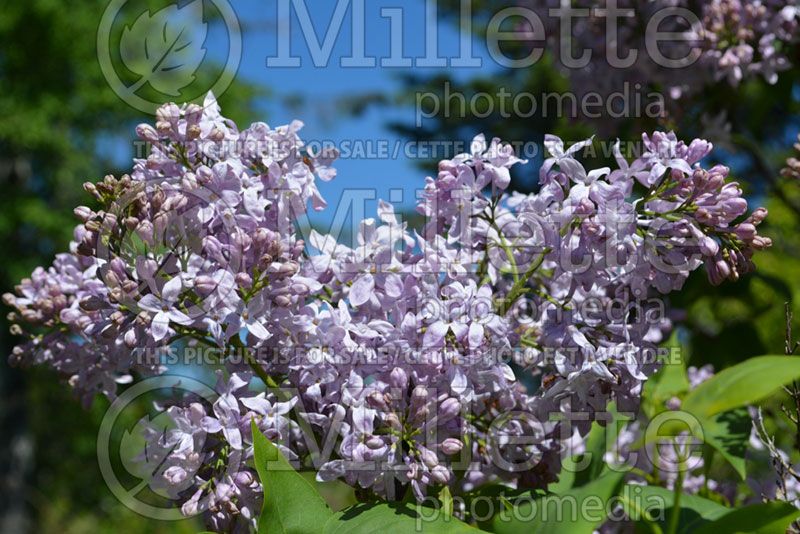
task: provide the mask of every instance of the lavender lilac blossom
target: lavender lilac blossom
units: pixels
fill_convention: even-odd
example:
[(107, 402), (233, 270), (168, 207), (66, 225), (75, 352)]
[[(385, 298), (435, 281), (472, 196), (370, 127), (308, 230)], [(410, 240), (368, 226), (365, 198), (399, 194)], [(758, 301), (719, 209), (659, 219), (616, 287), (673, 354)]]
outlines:
[[(176, 398), (167, 411), (175, 429), (148, 433), (148, 458), (160, 458), (154, 484), (174, 498), (187, 515), (203, 513), (211, 529), (246, 531), (254, 527), (263, 495), (252, 466), (251, 420), (299, 466), (313, 467), (319, 480), (344, 479), (363, 498), (400, 499), (409, 492), (418, 500), (446, 485), (459, 494), (496, 481), (515, 487), (542, 487), (557, 479), (564, 448), (558, 414), (603, 412), (612, 400), (623, 410), (635, 410), (646, 378), (656, 368), (650, 356), (670, 324), (656, 296), (680, 290), (689, 274), (703, 265), (712, 283), (736, 279), (753, 268), (752, 255), (771, 244), (755, 230), (767, 213), (761, 208), (745, 218), (747, 203), (725, 167), (702, 168), (700, 161), (713, 150), (703, 139), (684, 144), (671, 133), (644, 135), (645, 153), (630, 163), (617, 148), (615, 168), (588, 169), (576, 158), (591, 140), (569, 146), (548, 135), (538, 194), (506, 194), (512, 167), (522, 163), (507, 144), (477, 136), (469, 152), (440, 163), (436, 176), (427, 178), (418, 209), (427, 222), (418, 232), (409, 229), (389, 203), (380, 202), (376, 219), (365, 219), (352, 247), (314, 231), (301, 240), (296, 222), (310, 208), (325, 208), (315, 179), (332, 180), (335, 150), (312, 154), (298, 137), (299, 122), (273, 129), (259, 122), (242, 131), (222, 115), (211, 94), (202, 106), (168, 104), (158, 110), (156, 126), (140, 125), (136, 133), (153, 146), (147, 159), (135, 160), (131, 174), (85, 186), (100, 208), (78, 207), (74, 243), (47, 269), (39, 268), (4, 299), (12, 309), (13, 332), (25, 338), (10, 357), (15, 365), (46, 364), (60, 373), (87, 404), (98, 392), (113, 399), (120, 384), (163, 371), (159, 353), (178, 343), (219, 349), (221, 368), (214, 405)], [(577, 432), (588, 433), (589, 420)]]
[[(760, 77), (772, 85), (778, 81), (779, 73), (791, 67), (792, 47), (797, 44), (800, 7), (795, 0), (713, 0), (695, 3), (684, 0), (625, 0), (613, 3), (595, 0), (564, 2), (557, 0), (525, 0), (518, 3), (520, 7), (533, 10), (542, 22), (548, 48), (571, 81), (573, 90), (581, 95), (594, 91), (606, 97), (616, 92), (658, 91), (677, 101), (698, 93), (711, 84), (723, 81), (734, 87), (748, 79)], [(559, 11), (565, 5), (574, 10), (570, 23), (570, 35), (565, 35)], [(655, 31), (674, 33), (682, 37), (653, 44)], [(681, 106), (666, 101), (668, 113), (681, 113)], [(520, 24), (520, 32), (534, 32), (531, 22)], [(609, 17), (616, 19), (616, 35), (609, 31)], [(585, 53), (591, 53), (588, 63), (576, 62)], [(613, 64), (607, 57), (616, 58)]]

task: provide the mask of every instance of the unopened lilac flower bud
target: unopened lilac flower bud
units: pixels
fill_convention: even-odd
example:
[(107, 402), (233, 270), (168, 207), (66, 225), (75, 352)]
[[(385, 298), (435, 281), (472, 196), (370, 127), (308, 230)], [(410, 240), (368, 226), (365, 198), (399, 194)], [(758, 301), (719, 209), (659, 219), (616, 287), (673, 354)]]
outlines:
[(84, 190), (91, 195), (99, 199), (100, 199), (100, 196), (96, 185), (90, 182), (85, 182), (83, 185)]
[(213, 180), (214, 176), (213, 172), (208, 166), (202, 165), (196, 169), (195, 174), (198, 183), (202, 185), (208, 185)]
[(305, 295), (309, 293), (309, 288), (305, 283), (298, 282), (291, 285), (291, 290), (293, 294), (300, 295)]
[(273, 257), (268, 254), (264, 254), (260, 256), (258, 263), (258, 268), (261, 270), (265, 270), (271, 265), (273, 261)]
[(399, 431), (402, 427), (399, 417), (395, 413), (391, 412), (384, 415), (384, 422), (391, 428)]
[(756, 236), (757, 232), (755, 225), (746, 222), (740, 224), (734, 229), (734, 233), (741, 239), (744, 241), (752, 240), (751, 239)]
[(275, 274), (276, 276), (281, 277), (294, 276), (298, 272), (299, 267), (295, 261), (289, 261), (281, 263), (276, 262), (270, 265), (270, 272)]
[(280, 273), (287, 276), (292, 276), (299, 271), (299, 266), (297, 262), (293, 261), (288, 261), (283, 263), (280, 270)]
[(701, 207), (696, 210), (695, 215), (696, 220), (701, 223), (705, 223), (705, 224), (709, 223), (711, 219), (711, 215), (707, 209)]
[(110, 315), (109, 319), (117, 325), (120, 326), (124, 323), (126, 317), (121, 311), (117, 310)]
[(735, 217), (740, 215), (746, 212), (747, 208), (747, 201), (743, 198), (739, 197), (735, 197), (726, 200), (721, 203), (721, 208), (725, 214), (731, 217)]
[(106, 232), (116, 229), (117, 225), (117, 218), (115, 214), (111, 213), (106, 213), (103, 219), (103, 227)]
[(252, 277), (247, 273), (241, 272), (236, 274), (235, 279), (236, 283), (241, 287), (245, 289), (249, 289), (252, 287), (253, 283)]
[(453, 174), (456, 169), (456, 164), (449, 160), (444, 160), (439, 163), (438, 168), (439, 172), (446, 175)]
[(197, 515), (205, 509), (201, 507), (200, 500), (203, 494), (203, 490), (204, 489), (200, 488), (193, 494), (191, 498), (184, 503), (181, 507), (181, 512), (184, 516), (188, 517), (192, 517)]
[(76, 217), (81, 221), (85, 223), (89, 220), (95, 216), (94, 212), (89, 208), (85, 206), (79, 206), (73, 210)]
[(138, 218), (134, 217), (126, 217), (124, 221), (124, 224), (126, 228), (130, 231), (134, 231), (137, 227), (139, 225), (140, 221)]
[(186, 191), (191, 192), (197, 190), (199, 186), (195, 174), (191, 172), (187, 172), (181, 179), (181, 188)]
[(103, 278), (107, 286), (112, 288), (120, 286), (120, 280), (118, 274), (112, 270), (108, 270), (105, 274)]
[(283, 246), (280, 241), (277, 240), (277, 237), (274, 237), (269, 244), (266, 252), (274, 258), (280, 257), (283, 253)]
[(220, 142), (224, 140), (225, 136), (224, 132), (218, 128), (216, 126), (210, 133), (208, 138), (216, 142)]
[(711, 191), (716, 191), (723, 187), (725, 182), (725, 178), (723, 174), (719, 173), (714, 173), (709, 176), (705, 186), (706, 190)]
[(375, 450), (382, 448), (385, 444), (382, 438), (378, 436), (371, 436), (365, 443), (368, 448)]
[(390, 383), (392, 387), (404, 390), (408, 387), (408, 377), (407, 373), (403, 369), (399, 367), (395, 367), (390, 374)]
[(207, 275), (198, 275), (194, 281), (194, 288), (197, 293), (202, 297), (206, 297), (216, 290), (217, 284), (214, 279)]
[(138, 341), (136, 331), (134, 328), (130, 328), (130, 329), (126, 331), (123, 337), (123, 340), (126, 346), (131, 349), (137, 346)]
[(439, 410), (439, 421), (442, 423), (449, 421), (458, 416), (461, 410), (461, 405), (458, 399), (450, 397), (446, 400), (440, 405)]
[(762, 207), (758, 207), (760, 208), (755, 209), (751, 215), (750, 219), (754, 225), (758, 225), (767, 217), (768, 213), (767, 209)]
[(205, 236), (203, 239), (203, 247), (207, 254), (221, 263), (223, 263), (224, 257), (222, 253), (222, 245), (216, 237), (212, 236)]
[(135, 281), (131, 280), (126, 280), (121, 286), (124, 293), (128, 295), (136, 295), (139, 289), (139, 285)]
[(411, 396), (411, 402), (412, 406), (420, 406), (426, 402), (427, 402), (429, 394), (428, 392), (428, 388), (421, 385), (417, 385), (413, 390)]
[(188, 199), (185, 195), (181, 194), (174, 194), (167, 199), (162, 207), (163, 211), (179, 211), (183, 209), (188, 203)]
[(86, 311), (96, 311), (103, 308), (105, 305), (102, 299), (96, 296), (92, 296), (81, 300), (79, 304), (82, 309)]
[(198, 125), (194, 124), (187, 127), (186, 131), (186, 135), (188, 140), (194, 140), (199, 138), (202, 132), (201, 128)]
[(451, 455), (459, 453), (463, 447), (463, 442), (457, 439), (453, 438), (447, 438), (442, 442), (441, 447), (442, 452), (447, 455)]
[(91, 232), (87, 232), (77, 247), (77, 252), (84, 256), (92, 256), (95, 251), (94, 245), (96, 236)]
[(253, 485), (255, 481), (252, 473), (248, 471), (239, 471), (234, 475), (233, 479), (237, 486), (244, 487), (249, 487)]
[(389, 407), (383, 395), (380, 392), (376, 391), (370, 394), (367, 398), (370, 406), (377, 409), (385, 412), (389, 410)]
[(279, 295), (273, 298), (273, 302), (278, 306), (283, 307), (287, 307), (291, 306), (292, 301), (291, 298), (285, 295)]
[(160, 106), (156, 109), (156, 117), (157, 121), (176, 122), (180, 117), (180, 108), (176, 104), (172, 103), (168, 103)]
[(88, 220), (84, 225), (85, 229), (89, 232), (93, 233), (97, 233), (100, 231), (101, 227), (100, 221), (94, 220)]
[(408, 480), (414, 480), (418, 477), (420, 468), (419, 464), (415, 463), (411, 463), (408, 467), (408, 471), (406, 473)]
[(159, 142), (159, 136), (157, 132), (151, 125), (143, 123), (138, 125), (135, 130), (139, 138), (146, 141), (154, 144)]
[(177, 486), (183, 483), (187, 479), (188, 475), (186, 471), (182, 467), (178, 466), (172, 466), (165, 470), (163, 475), (166, 481), (173, 486)]
[(772, 246), (772, 241), (770, 238), (762, 236), (754, 236), (750, 242), (751, 247), (756, 250), (763, 250)]
[(699, 243), (700, 250), (703, 255), (707, 257), (712, 257), (716, 255), (719, 250), (719, 246), (717, 242), (712, 237), (708, 236), (702, 236)]
[(450, 472), (445, 466), (437, 465), (431, 470), (430, 475), (433, 480), (439, 484), (445, 485), (449, 483), (451, 477)]
[(681, 400), (677, 397), (671, 397), (665, 404), (666, 408), (670, 410), (679, 410), (681, 406)]
[(268, 244), (271, 240), (270, 232), (265, 228), (258, 228), (252, 235), (253, 245), (259, 248), (262, 248)]
[(161, 187), (157, 187), (153, 194), (150, 197), (150, 203), (154, 211), (159, 211), (166, 199), (166, 196), (163, 189)]
[(301, 256), (305, 247), (305, 243), (303, 239), (298, 239), (294, 244), (292, 248), (292, 257), (296, 259)]
[(435, 452), (425, 447), (421, 446), (419, 448), (419, 455), (420, 459), (427, 467), (431, 469), (440, 464), (438, 458)]
[(241, 250), (245, 250), (249, 249), (252, 242), (252, 240), (246, 232), (242, 231), (236, 231), (233, 236), (233, 241), (236, 246)]
[(122, 288), (116, 287), (111, 289), (109, 293), (109, 298), (112, 302), (119, 303), (123, 302), (125, 299), (125, 293)]
[(139, 224), (135, 231), (138, 237), (146, 243), (152, 245), (153, 243), (154, 230), (153, 226), (151, 222), (147, 220), (142, 220)]
[(709, 280), (713, 285), (719, 285), (731, 275), (731, 270), (727, 261), (721, 258), (715, 259), (711, 259), (706, 262), (706, 268)]

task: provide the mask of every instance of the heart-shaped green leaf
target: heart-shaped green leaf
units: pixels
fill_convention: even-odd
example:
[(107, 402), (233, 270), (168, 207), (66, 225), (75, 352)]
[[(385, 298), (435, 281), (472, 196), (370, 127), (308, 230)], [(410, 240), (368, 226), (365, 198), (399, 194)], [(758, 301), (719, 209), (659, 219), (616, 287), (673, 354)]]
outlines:
[(710, 418), (715, 415), (760, 401), (782, 386), (800, 377), (800, 358), (787, 356), (761, 356), (750, 359), (720, 372), (689, 393), (682, 404), (682, 409), (698, 417)]
[(251, 425), (253, 435), (255, 464), (264, 492), (264, 503), (259, 521), (259, 533), (280, 534), (307, 534), (322, 533), (325, 523), (334, 515), (316, 489), (305, 479), (297, 473), (276, 446), (269, 441), (258, 429), (254, 420)]
[(595, 528), (607, 519), (607, 503), (614, 496), (618, 494), (624, 473), (612, 471), (583, 486), (569, 490), (558, 495), (548, 495), (534, 500), (525, 498), (525, 495), (514, 499), (515, 503), (513, 510), (500, 511), (492, 520), (492, 531), (499, 534), (535, 533), (540, 534), (591, 534)]
[(324, 527), (324, 534), (373, 534), (377, 532), (384, 532), (392, 534), (417, 534), (421, 532), (435, 534), (478, 534), (483, 531), (465, 524), (454, 517), (447, 517), (441, 509), (435, 509), (407, 503), (365, 503), (355, 505), (342, 511), (331, 518)]

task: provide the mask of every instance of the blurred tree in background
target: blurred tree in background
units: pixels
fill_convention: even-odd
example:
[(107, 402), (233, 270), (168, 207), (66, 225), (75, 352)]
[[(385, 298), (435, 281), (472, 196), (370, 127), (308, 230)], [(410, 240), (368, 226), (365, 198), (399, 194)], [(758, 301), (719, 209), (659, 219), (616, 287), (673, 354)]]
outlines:
[[(97, 26), (108, 1), (88, 0), (66, 4), (59, 0), (32, 0), (23, 2), (3, 1), (0, 17), (0, 183), (0, 245), (4, 260), (0, 266), (0, 284), (4, 293), (39, 264), (49, 265), (56, 251), (66, 250), (75, 222), (71, 214), (72, 207), (90, 202), (79, 184), (100, 179), (108, 172), (122, 173), (135, 152), (130, 142), (135, 125), (148, 119), (116, 96), (101, 73), (96, 47)], [(154, 523), (127, 510), (111, 496), (99, 472), (96, 455), (97, 428), (108, 403), (100, 398), (88, 413), (53, 376), (39, 369), (22, 372), (8, 367), (6, 358), (13, 344), (4, 317), (0, 335), (0, 469), (0, 532), (189, 532), (195, 530), (193, 523)], [(239, 79), (219, 100), (231, 117), (242, 121), (253, 116), (254, 99), (265, 91)], [(209, 78), (218, 74), (218, 66), (203, 64), (195, 80), (175, 101), (198, 97), (198, 88), (210, 87)], [(156, 10), (168, 2), (138, 2), (135, 8)]]

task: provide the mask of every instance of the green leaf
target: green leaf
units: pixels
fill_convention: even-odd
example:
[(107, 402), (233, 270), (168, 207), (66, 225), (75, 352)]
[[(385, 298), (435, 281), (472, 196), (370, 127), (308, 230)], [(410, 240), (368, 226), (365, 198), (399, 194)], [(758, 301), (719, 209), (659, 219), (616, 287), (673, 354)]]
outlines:
[[(622, 491), (622, 504), (627, 516), (636, 521), (646, 521), (648, 516), (661, 525), (664, 526), (671, 513), (674, 501), (674, 492), (665, 488), (654, 486), (645, 486), (629, 484)], [(729, 513), (730, 509), (716, 502), (694, 495), (682, 494), (680, 499), (679, 532), (690, 532), (697, 524), (718, 519)]]
[(769, 395), (778, 388), (800, 377), (800, 358), (787, 356), (758, 356), (724, 370), (700, 385), (686, 396), (681, 409), (699, 417), (709, 418), (720, 413), (758, 402)]
[(624, 473), (610, 472), (583, 486), (567, 491), (559, 495), (548, 495), (535, 500), (515, 498), (515, 507), (512, 512), (502, 511), (493, 518), (491, 531), (501, 534), (529, 533), (534, 532), (538, 534), (591, 534), (597, 526), (605, 521), (608, 501), (618, 493)]
[(251, 426), (253, 436), (255, 464), (264, 492), (264, 503), (259, 521), (259, 533), (280, 534), (310, 534), (323, 532), (323, 527), (333, 513), (314, 487), (295, 471), (277, 447), (268, 440), (258, 429), (253, 420)]
[(448, 519), (452, 517), (454, 508), (454, 501), (452, 495), (448, 486), (444, 486), (439, 494), (439, 498), (442, 504), (442, 508), (445, 516)]
[[(671, 357), (662, 358), (663, 367), (655, 375), (645, 382), (642, 396), (644, 406), (650, 419), (657, 413), (666, 409), (664, 405), (671, 398), (682, 394), (689, 390), (690, 386), (683, 363), (685, 357), (682, 357), (678, 363), (672, 363)], [(676, 330), (662, 348), (670, 349), (670, 357), (674, 349), (682, 347), (678, 339), (678, 334)]]
[(384, 532), (392, 534), (417, 534), (421, 532), (436, 534), (477, 534), (481, 531), (464, 523), (453, 517), (447, 518), (441, 510), (405, 503), (361, 503), (348, 508), (336, 514), (327, 521), (322, 532), (326, 534), (373, 534), (377, 532)]
[(768, 502), (748, 506), (734, 510), (725, 515), (721, 518), (704, 524), (692, 532), (698, 534), (713, 534), (747, 532), (757, 532), (763, 534), (784, 534), (791, 522), (800, 517), (800, 511), (791, 504), (783, 502)]
[(752, 420), (746, 408), (741, 408), (723, 413), (710, 419), (701, 421), (705, 442), (720, 453), (744, 480), (746, 476), (745, 463), (745, 455), (748, 446), (752, 425)]
[(602, 425), (596, 421), (592, 423), (591, 429), (586, 439), (585, 445), (586, 453), (574, 457), (564, 461), (558, 482), (547, 487), (549, 491), (559, 494), (571, 488), (583, 486), (601, 476), (607, 469), (604, 458), (607, 451), (614, 443), (622, 428), (630, 418), (617, 412), (615, 405), (613, 403), (607, 408), (610, 418)]

